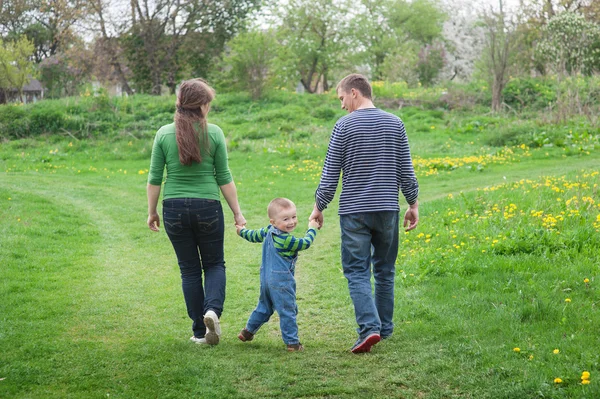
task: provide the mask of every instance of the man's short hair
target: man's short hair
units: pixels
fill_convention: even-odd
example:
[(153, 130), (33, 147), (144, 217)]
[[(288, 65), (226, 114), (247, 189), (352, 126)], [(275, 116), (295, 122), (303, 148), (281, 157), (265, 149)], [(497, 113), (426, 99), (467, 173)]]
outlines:
[(267, 209), (269, 219), (273, 219), (278, 212), (283, 209), (288, 209), (294, 207), (295, 205), (290, 199), (284, 198), (279, 197), (272, 200), (269, 204)]
[(366, 77), (360, 74), (350, 74), (342, 79), (338, 84), (335, 91), (342, 89), (344, 93), (348, 93), (353, 88), (359, 91), (363, 97), (372, 100), (372, 90), (371, 86)]

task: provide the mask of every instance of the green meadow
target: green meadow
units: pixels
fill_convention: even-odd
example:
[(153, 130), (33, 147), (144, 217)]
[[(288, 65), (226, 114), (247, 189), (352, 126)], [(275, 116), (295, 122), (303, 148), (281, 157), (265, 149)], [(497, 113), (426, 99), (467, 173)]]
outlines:
[[(221, 343), (213, 348), (190, 343), (191, 329), (185, 310), (176, 258), (163, 228), (156, 234), (147, 229), (146, 181), (153, 136), (158, 127), (171, 121), (175, 98), (134, 96), (129, 100), (74, 98), (3, 110), (0, 160), (0, 398), (599, 398), (600, 390), (600, 130), (581, 118), (554, 124), (542, 113), (492, 115), (485, 110), (453, 111), (432, 107), (387, 108), (405, 121), (421, 190), (419, 227), (402, 235), (397, 263), (395, 329), (393, 337), (375, 346), (370, 354), (354, 355), (348, 351), (356, 338), (353, 308), (341, 269), (337, 198), (325, 212), (325, 222), (312, 248), (301, 254), (297, 267), (299, 326), (304, 353), (287, 353), (280, 337), (277, 316), (263, 327), (252, 342), (243, 343), (236, 338), (258, 299), (261, 246), (237, 238), (232, 217), (225, 205), (226, 223), (225, 252), (228, 280)], [(267, 226), (266, 206), (273, 197), (284, 196), (296, 202), (300, 221), (298, 235), (306, 228), (331, 130), (337, 118), (345, 114), (334, 95), (297, 95), (281, 92), (256, 102), (241, 94), (218, 95), (208, 119), (222, 127), (228, 140), (230, 163), (248, 228)]]

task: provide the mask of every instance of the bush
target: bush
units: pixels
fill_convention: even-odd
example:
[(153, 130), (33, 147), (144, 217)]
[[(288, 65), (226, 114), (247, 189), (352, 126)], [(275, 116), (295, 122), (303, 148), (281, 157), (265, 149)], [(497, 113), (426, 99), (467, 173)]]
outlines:
[(322, 106), (321, 107), (315, 108), (312, 112), (312, 116), (318, 119), (328, 120), (332, 120), (336, 117), (337, 113), (332, 107)]
[(29, 136), (29, 126), (27, 118), (27, 113), (24, 106), (16, 105), (6, 105), (1, 107), (0, 108), (0, 137), (5, 138), (17, 138)]
[(556, 101), (556, 80), (548, 78), (513, 78), (508, 82), (503, 91), (504, 102), (515, 109), (521, 110), (525, 108), (531, 108), (537, 110), (545, 109), (551, 103)]
[(58, 107), (56, 102), (48, 102), (41, 106), (32, 108), (28, 116), (30, 123), (30, 134), (34, 136), (40, 135), (46, 133), (55, 133), (59, 132), (61, 128), (64, 128), (65, 115), (64, 112), (63, 107)]

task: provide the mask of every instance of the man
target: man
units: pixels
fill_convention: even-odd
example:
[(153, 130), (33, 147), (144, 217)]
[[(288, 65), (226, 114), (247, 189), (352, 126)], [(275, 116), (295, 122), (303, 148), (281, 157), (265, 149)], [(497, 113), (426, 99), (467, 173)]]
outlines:
[[(400, 190), (409, 205), (404, 217), (404, 226), (407, 231), (415, 228), (418, 223), (418, 202), (419, 186), (415, 175), (404, 125), (400, 118), (376, 108), (372, 101), (372, 90), (367, 78), (358, 74), (351, 74), (342, 79), (336, 88), (341, 107), (350, 113), (339, 119), (333, 129), (319, 185), (316, 191), (314, 209), (310, 217), (323, 225), (323, 211), (334, 197), (340, 176), (342, 172), (342, 190), (339, 201), (339, 212), (341, 231), (341, 260), (355, 312), (359, 338), (350, 351), (354, 353), (370, 352), (372, 346), (393, 334), (394, 287), (395, 265), (398, 251), (399, 195)], [(373, 296), (371, 284), (371, 263), (375, 282), (375, 291)]]

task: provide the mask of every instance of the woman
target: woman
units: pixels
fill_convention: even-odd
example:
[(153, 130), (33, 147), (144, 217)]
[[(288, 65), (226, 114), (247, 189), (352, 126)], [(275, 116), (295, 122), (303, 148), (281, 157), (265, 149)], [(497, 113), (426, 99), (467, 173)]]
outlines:
[(246, 224), (238, 203), (236, 187), (229, 169), (224, 134), (218, 126), (208, 123), (206, 118), (216, 92), (202, 78), (182, 82), (178, 92), (174, 122), (159, 128), (153, 146), (147, 187), (148, 205), (148, 226), (153, 231), (159, 231), (160, 221), (157, 208), (165, 166), (167, 171), (163, 197), (163, 217), (165, 229), (175, 251), (181, 273), (183, 292), (188, 314), (192, 320), (193, 342), (214, 345), (218, 344), (221, 332), (219, 321), (223, 308), (226, 281), (224, 255), (224, 220), (219, 193), (219, 188), (233, 213), (236, 226)]

